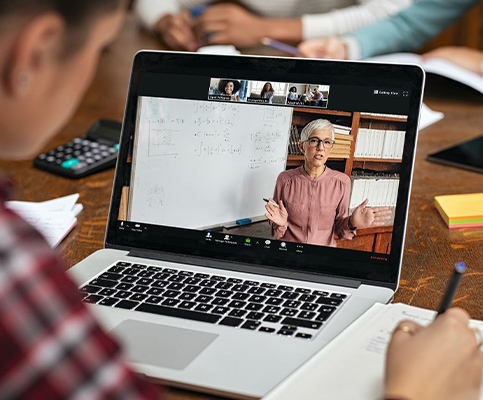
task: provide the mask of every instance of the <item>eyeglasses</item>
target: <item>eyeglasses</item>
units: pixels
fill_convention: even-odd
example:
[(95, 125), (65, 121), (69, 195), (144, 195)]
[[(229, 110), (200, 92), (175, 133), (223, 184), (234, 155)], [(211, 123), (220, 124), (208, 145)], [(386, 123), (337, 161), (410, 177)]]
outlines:
[(318, 147), (322, 142), (323, 147), (326, 149), (332, 149), (333, 146), (335, 142), (329, 139), (324, 139), (310, 138), (306, 140), (301, 143), (307, 143), (312, 147)]

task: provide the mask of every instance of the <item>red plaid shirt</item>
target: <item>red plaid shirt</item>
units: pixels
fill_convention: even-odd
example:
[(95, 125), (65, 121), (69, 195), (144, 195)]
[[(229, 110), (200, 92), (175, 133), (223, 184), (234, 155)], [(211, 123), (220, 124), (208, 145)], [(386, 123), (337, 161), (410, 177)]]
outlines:
[(84, 399), (88, 400), (103, 399), (150, 399), (159, 398), (157, 388), (140, 379), (126, 366), (119, 347), (98, 325), (82, 301), (76, 286), (66, 275), (61, 261), (51, 250), (41, 235), (17, 215), (4, 207), (11, 185), (0, 176), (0, 399)]

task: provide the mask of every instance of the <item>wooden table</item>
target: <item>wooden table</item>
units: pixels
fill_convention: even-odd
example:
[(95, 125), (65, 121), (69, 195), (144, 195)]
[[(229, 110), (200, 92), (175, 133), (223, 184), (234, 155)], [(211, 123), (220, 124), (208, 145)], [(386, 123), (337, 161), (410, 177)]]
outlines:
[[(483, 229), (448, 229), (437, 212), (433, 204), (435, 195), (483, 191), (483, 175), (477, 173), (431, 163), (424, 160), (426, 154), (481, 134), (483, 130), (483, 97), (463, 87), (448, 85), (441, 86), (439, 82), (429, 82), (424, 101), (434, 109), (445, 113), (445, 119), (420, 132), (415, 166), (400, 288), (395, 296), (395, 301), (432, 309), (436, 309), (455, 261), (466, 260), (469, 271), (463, 278), (454, 303), (470, 312), (472, 318), (483, 319), (483, 246)], [(96, 250), (102, 248), (109, 206), (114, 169), (78, 180), (70, 180), (46, 173), (33, 168), (31, 161), (11, 162), (0, 161), (0, 170), (15, 181), (17, 188), (15, 200), (42, 201), (78, 192), (84, 209), (78, 217), (78, 225), (60, 245), (58, 249), (68, 268), (72, 266)], [(65, 128), (47, 144), (45, 150), (58, 146), (85, 132), (92, 123), (101, 117), (122, 120), (132, 58), (136, 51), (143, 48), (161, 49), (159, 42), (139, 32), (133, 19), (129, 18), (124, 29), (119, 37), (102, 56), (98, 73), (74, 117)], [(167, 389), (166, 399), (215, 399), (216, 397), (175, 389)]]

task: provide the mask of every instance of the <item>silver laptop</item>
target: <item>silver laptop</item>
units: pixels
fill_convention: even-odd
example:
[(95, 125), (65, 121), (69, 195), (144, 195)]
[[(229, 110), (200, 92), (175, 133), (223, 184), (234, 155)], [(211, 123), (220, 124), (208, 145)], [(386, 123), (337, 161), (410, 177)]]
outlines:
[[(142, 51), (135, 56), (128, 94), (104, 248), (91, 255), (69, 271), (103, 326), (123, 342), (132, 366), (140, 372), (167, 384), (238, 398), (260, 398), (376, 302), (389, 303), (398, 286), (401, 264), (424, 75), (420, 67), (371, 63)], [(342, 213), (369, 198), (369, 206), (387, 206), (393, 211), (391, 220), (384, 226), (360, 229), (353, 240), (321, 239), (316, 230), (333, 230), (331, 219), (300, 228), (317, 232), (306, 241), (275, 237), (265, 215), (267, 202), (273, 195), (278, 175), (286, 170), (299, 168), (304, 162), (296, 147), (303, 126), (317, 118), (331, 121), (335, 128), (335, 142), (326, 166), (351, 178), (350, 199), (341, 200)], [(309, 213), (333, 213), (335, 219), (336, 211), (320, 208)], [(291, 211), (308, 205), (290, 205)]]

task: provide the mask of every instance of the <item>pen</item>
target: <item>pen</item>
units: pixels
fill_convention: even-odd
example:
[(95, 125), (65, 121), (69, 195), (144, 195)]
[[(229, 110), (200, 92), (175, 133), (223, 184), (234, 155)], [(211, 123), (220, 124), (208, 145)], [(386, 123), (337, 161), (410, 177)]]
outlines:
[(466, 269), (466, 265), (463, 261), (458, 261), (455, 265), (453, 273), (450, 279), (449, 283), (440, 303), (437, 315), (444, 313), (450, 306), (456, 292), (459, 283), (462, 276)]
[(276, 207), (279, 207), (279, 205), (273, 202), (266, 198), (263, 198), (264, 201), (271, 204), (272, 205)]
[(288, 53), (296, 56), (300, 54), (297, 48), (293, 46), (265, 37), (261, 39), (261, 43), (263, 44), (274, 48)]

